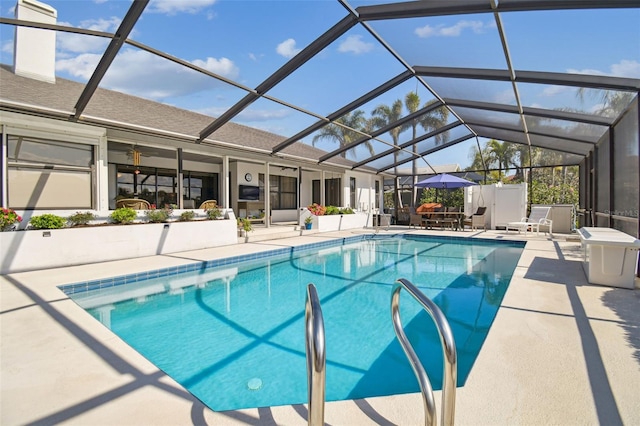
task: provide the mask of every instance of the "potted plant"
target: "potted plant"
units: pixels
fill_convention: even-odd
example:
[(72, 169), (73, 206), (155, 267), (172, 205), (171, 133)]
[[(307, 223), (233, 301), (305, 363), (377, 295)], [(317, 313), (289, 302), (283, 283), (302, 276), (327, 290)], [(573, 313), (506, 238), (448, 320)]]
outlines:
[(22, 217), (17, 214), (13, 209), (3, 207), (0, 211), (0, 231), (6, 231), (13, 230), (17, 224), (22, 221)]
[(304, 220), (305, 225), (305, 229), (309, 230), (312, 229), (312, 224), (313, 220), (312, 216), (307, 216)]
[(237, 217), (237, 222), (239, 234), (240, 237), (245, 237), (247, 232), (253, 231), (252, 224), (249, 218), (241, 218)]

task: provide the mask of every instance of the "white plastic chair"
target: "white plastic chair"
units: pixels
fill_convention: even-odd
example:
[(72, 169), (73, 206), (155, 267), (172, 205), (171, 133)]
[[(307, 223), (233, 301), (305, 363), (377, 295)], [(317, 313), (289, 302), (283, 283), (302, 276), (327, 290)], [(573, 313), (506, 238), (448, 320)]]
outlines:
[(506, 227), (507, 234), (511, 228), (513, 230), (518, 230), (519, 233), (524, 231), (525, 235), (530, 229), (533, 233), (534, 228), (538, 236), (540, 227), (541, 226), (549, 226), (549, 235), (552, 235), (552, 220), (548, 219), (551, 207), (532, 207), (529, 217), (523, 217), (519, 222), (509, 222)]

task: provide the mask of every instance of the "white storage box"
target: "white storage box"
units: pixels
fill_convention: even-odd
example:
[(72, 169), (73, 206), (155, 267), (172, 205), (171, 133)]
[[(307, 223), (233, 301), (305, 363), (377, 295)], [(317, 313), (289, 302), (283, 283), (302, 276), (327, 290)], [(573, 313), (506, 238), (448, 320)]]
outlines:
[(583, 267), (589, 283), (634, 289), (635, 284), (635, 275), (640, 247), (640, 240), (620, 231), (609, 228), (587, 227), (578, 230), (581, 239), (584, 255)]

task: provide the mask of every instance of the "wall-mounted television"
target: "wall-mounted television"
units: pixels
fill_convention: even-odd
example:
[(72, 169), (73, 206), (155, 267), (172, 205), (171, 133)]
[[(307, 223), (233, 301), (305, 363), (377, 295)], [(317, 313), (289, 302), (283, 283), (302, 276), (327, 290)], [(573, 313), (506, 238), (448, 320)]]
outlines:
[(258, 201), (260, 194), (260, 188), (257, 186), (239, 185), (239, 192), (238, 201)]

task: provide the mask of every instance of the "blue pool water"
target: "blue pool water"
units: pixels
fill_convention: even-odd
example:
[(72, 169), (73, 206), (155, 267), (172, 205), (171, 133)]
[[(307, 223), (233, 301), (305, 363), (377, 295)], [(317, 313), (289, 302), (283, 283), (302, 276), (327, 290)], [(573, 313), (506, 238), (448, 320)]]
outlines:
[[(492, 323), (522, 251), (524, 244), (429, 237), (359, 237), (314, 247), (293, 249), (288, 252), (242, 262), (237, 259), (215, 267), (193, 266), (189, 272), (156, 271), (151, 277), (127, 276), (104, 282), (83, 283), (63, 288), (73, 299), (125, 341), (214, 410), (219, 411), (255, 407), (305, 403), (307, 399), (304, 314), (306, 287), (310, 282), (316, 285), (325, 320), (327, 359), (326, 400), (352, 399), (420, 391), (405, 355), (396, 340), (390, 317), (391, 289), (397, 278), (406, 278), (437, 303), (447, 317), (453, 330), (459, 358), (458, 385), (464, 384)], [(435, 390), (441, 388), (442, 356), (439, 341), (430, 317), (404, 291), (401, 298), (401, 313), (406, 333), (426, 367)]]

